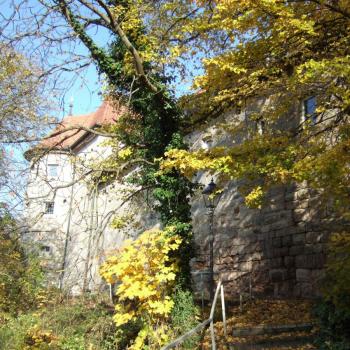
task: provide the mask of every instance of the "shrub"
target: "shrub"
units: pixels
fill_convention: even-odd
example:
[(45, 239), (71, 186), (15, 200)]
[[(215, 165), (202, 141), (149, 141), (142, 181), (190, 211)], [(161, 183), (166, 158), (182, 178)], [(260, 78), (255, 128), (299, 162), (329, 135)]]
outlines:
[(38, 315), (29, 314), (26, 314), (15, 317), (17, 318), (11, 318), (7, 320), (6, 324), (0, 326), (0, 350), (23, 350), (25, 346), (25, 339), (29, 330), (31, 329), (38, 323), (39, 319)]
[(329, 245), (328, 259), (326, 269), (326, 277), (323, 284), (323, 299), (319, 301), (315, 310), (315, 314), (319, 322), (320, 331), (317, 340), (317, 345), (320, 350), (343, 350), (350, 349), (350, 234), (347, 232), (332, 234)]
[(0, 328), (0, 350), (74, 350), (116, 350), (116, 329), (109, 306), (93, 298), (77, 298), (79, 299), (69, 300), (64, 303), (51, 304), (46, 308), (10, 319), (7, 323)]
[[(319, 331), (316, 340), (316, 345), (319, 350), (346, 350), (350, 349), (350, 313), (348, 309), (341, 309), (331, 302), (323, 299), (318, 302), (315, 308), (314, 313), (318, 321)], [(350, 295), (344, 296), (345, 301), (350, 302)]]
[(101, 275), (110, 283), (118, 283), (116, 293), (118, 300), (115, 307), (116, 312), (114, 318), (119, 331), (123, 331), (121, 326), (129, 324), (139, 329), (136, 337), (130, 345), (129, 349), (142, 349), (147, 345), (149, 349), (156, 348), (169, 341), (172, 333), (168, 323), (170, 313), (174, 305), (171, 295), (176, 276), (177, 266), (176, 262), (170, 258), (170, 254), (178, 249), (181, 243), (180, 237), (174, 234), (173, 228), (168, 228), (163, 231), (157, 230), (146, 231), (134, 241), (128, 241), (118, 254), (109, 258), (101, 268)]
[[(196, 326), (198, 322), (200, 312), (199, 308), (195, 305), (191, 291), (181, 289), (181, 287), (177, 287), (173, 296), (174, 306), (171, 313), (171, 324), (174, 331), (177, 337), (187, 332)], [(181, 346), (185, 349), (197, 349), (200, 343), (200, 335), (196, 334), (185, 341)]]
[(34, 326), (33, 328), (29, 329), (24, 339), (24, 344), (23, 350), (61, 350), (57, 343), (57, 337), (53, 335), (51, 331), (45, 331), (41, 330), (38, 326)]
[(350, 232), (343, 232), (334, 234), (330, 237), (328, 256), (326, 271), (327, 277), (324, 282), (324, 287), (323, 291), (326, 299), (330, 301), (339, 308), (346, 309), (350, 314), (350, 307), (349, 298), (343, 298), (350, 295)]

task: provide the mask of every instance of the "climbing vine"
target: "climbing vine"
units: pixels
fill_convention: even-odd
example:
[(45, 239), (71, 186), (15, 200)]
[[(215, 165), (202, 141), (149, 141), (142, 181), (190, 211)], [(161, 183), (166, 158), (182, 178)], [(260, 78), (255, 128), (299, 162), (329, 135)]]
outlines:
[[(111, 102), (116, 101), (127, 107), (123, 115), (119, 117), (115, 124), (106, 128), (110, 132), (115, 133), (115, 138), (108, 141), (114, 150), (113, 154), (99, 166), (109, 170), (101, 173), (104, 182), (112, 180), (116, 177), (117, 172), (111, 170), (123, 168), (125, 164), (139, 164), (141, 168), (135, 175), (126, 177), (128, 182), (146, 189), (152, 198), (150, 202), (154, 210), (158, 212), (164, 226), (169, 225), (175, 227), (174, 234), (181, 235), (182, 243), (178, 253), (181, 257), (183, 281), (189, 282), (188, 262), (191, 256), (190, 244), (191, 240), (190, 209), (188, 201), (192, 188), (190, 182), (177, 171), (171, 171), (164, 174), (159, 174), (159, 159), (163, 156), (165, 151), (173, 149), (186, 149), (180, 129), (182, 113), (177, 104), (174, 95), (167, 87), (172, 78), (161, 71), (155, 64), (156, 57), (155, 42), (147, 34), (138, 10), (138, 3), (133, 1), (111, 2), (109, 7), (110, 15), (115, 18), (124, 17), (120, 24), (113, 23), (114, 38), (108, 49), (99, 48), (89, 35), (84, 27), (74, 15), (66, 3), (61, 0), (59, 9), (76, 34), (88, 49), (101, 75), (105, 77), (108, 86), (106, 94)], [(138, 58), (143, 61), (140, 69)], [(137, 54), (137, 61), (133, 60)], [(125, 166), (126, 171), (130, 168)]]

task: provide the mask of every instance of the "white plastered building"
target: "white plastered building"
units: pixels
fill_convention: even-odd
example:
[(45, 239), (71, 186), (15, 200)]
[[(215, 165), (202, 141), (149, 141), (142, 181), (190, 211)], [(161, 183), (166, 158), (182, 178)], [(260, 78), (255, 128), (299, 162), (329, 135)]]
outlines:
[[(27, 159), (31, 161), (31, 169), (28, 181), (25, 215), (26, 227), (23, 238), (37, 248), (44, 259), (51, 283), (73, 294), (79, 294), (84, 291), (99, 290), (105, 286), (99, 275), (99, 267), (106, 257), (121, 246), (125, 239), (134, 237), (144, 230), (157, 225), (158, 220), (150, 211), (143, 195), (134, 196), (132, 200), (125, 203), (125, 198), (138, 189), (115, 181), (101, 183), (91, 180), (98, 169), (91, 170), (87, 164), (96, 164), (111, 154), (111, 149), (106, 143), (106, 137), (89, 132), (90, 129), (112, 123), (127, 110), (123, 107), (113, 107), (105, 101), (94, 113), (80, 116), (68, 116), (61, 122), (49, 137), (45, 139), (35, 148), (26, 153)], [(121, 218), (122, 224), (113, 229), (110, 224), (113, 218)], [(40, 157), (36, 156), (36, 150), (40, 150)]]

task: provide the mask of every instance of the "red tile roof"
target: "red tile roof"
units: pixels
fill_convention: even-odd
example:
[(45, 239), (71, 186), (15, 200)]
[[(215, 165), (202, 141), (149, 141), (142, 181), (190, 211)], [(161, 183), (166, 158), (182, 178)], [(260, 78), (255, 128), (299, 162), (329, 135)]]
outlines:
[[(80, 127), (93, 128), (97, 126), (101, 126), (113, 123), (126, 111), (126, 107), (113, 105), (107, 101), (104, 101), (100, 107), (95, 112), (88, 114), (76, 116), (68, 116), (63, 119), (51, 133), (52, 137), (45, 138), (39, 145), (39, 148), (44, 148), (61, 149), (61, 150), (73, 148), (90, 132), (86, 130), (81, 130)], [(70, 130), (63, 131), (68, 128)]]

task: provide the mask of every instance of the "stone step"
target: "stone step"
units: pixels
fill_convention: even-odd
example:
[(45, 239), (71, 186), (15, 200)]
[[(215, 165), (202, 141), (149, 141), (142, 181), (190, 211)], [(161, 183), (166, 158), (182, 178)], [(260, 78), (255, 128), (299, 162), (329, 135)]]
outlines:
[(279, 350), (277, 349), (286, 350), (298, 349), (302, 346), (310, 345), (310, 349), (314, 349), (312, 346), (313, 336), (304, 336), (297, 337), (299, 336), (286, 336), (282, 338), (277, 339), (273, 339), (261, 341), (251, 341), (247, 340), (243, 342), (234, 342), (228, 343), (229, 350), (269, 350), (267, 349)]
[(306, 323), (304, 324), (298, 324), (276, 325), (270, 325), (260, 326), (245, 328), (239, 328), (233, 329), (232, 334), (235, 337), (247, 336), (264, 335), (271, 335), (290, 332), (299, 332), (303, 331), (310, 332), (314, 326), (310, 323)]
[(304, 324), (271, 325), (260, 326), (247, 328), (236, 328), (231, 332), (237, 341), (229, 343), (228, 345), (231, 350), (256, 350), (271, 349), (275, 350), (280, 349), (298, 349), (302, 346), (309, 345), (311, 350), (313, 348), (311, 345), (312, 344), (313, 336), (311, 332), (313, 328), (312, 323), (306, 323)]

